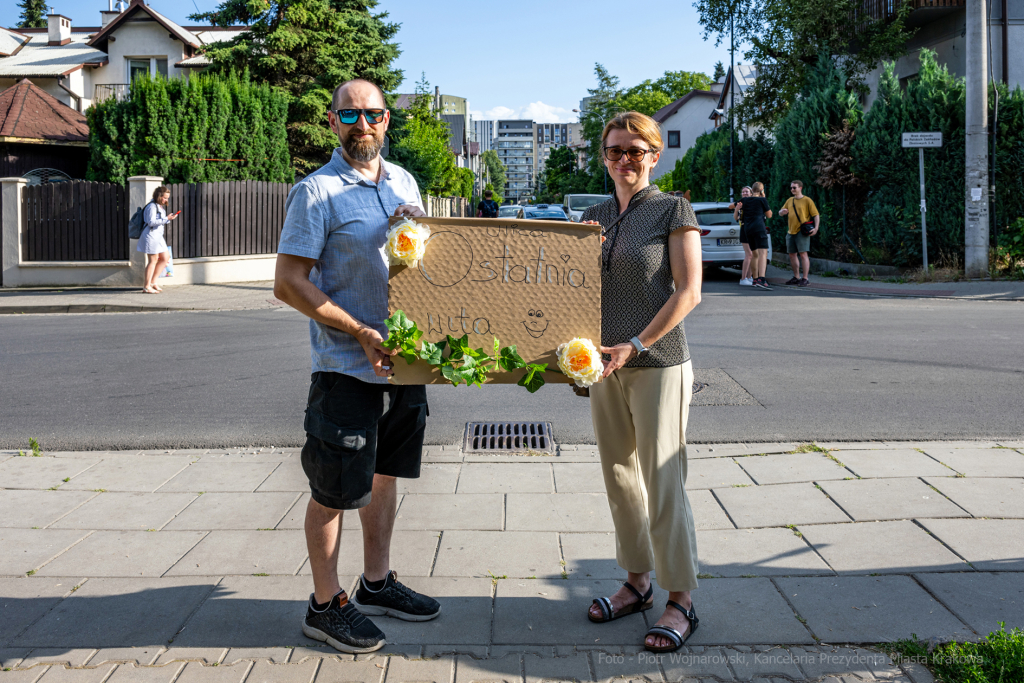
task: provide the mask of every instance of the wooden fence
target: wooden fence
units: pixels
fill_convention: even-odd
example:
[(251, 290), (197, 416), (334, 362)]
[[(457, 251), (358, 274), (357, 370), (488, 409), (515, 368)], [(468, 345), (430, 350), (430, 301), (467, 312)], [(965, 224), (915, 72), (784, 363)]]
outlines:
[(292, 184), (258, 181), (223, 181), (225, 182), (170, 185), (171, 198), (168, 207), (168, 213), (182, 209), (182, 213), (165, 231), (174, 258), (189, 258), (234, 255), (273, 254), (277, 251), (278, 242), (285, 215), (285, 202)]
[(75, 180), (66, 182), (49, 183), (25, 187), (22, 196), (23, 218), (22, 243), (24, 261), (86, 261), (127, 260), (129, 247), (128, 230), (128, 190), (122, 185)]
[(468, 200), (462, 197), (437, 197), (426, 195), (424, 205), (427, 216), (432, 217), (469, 217), (476, 214), (471, 214)]

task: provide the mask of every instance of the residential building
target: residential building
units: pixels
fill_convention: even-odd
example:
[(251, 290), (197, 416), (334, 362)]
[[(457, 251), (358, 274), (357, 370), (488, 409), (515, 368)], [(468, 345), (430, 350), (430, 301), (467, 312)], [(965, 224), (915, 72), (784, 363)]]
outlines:
[[(714, 122), (709, 128), (714, 129), (729, 121), (729, 112), (734, 103), (737, 107), (741, 102), (744, 95), (753, 85), (757, 76), (757, 66), (737, 64), (733, 67), (728, 68), (725, 76), (717, 83), (712, 85), (712, 91), (718, 95), (717, 103), (707, 118)], [(737, 131), (744, 136), (751, 135), (758, 129), (754, 126), (744, 125), (742, 121), (736, 121)]]
[(481, 154), (492, 149), (495, 135), (494, 121), (488, 120), (473, 120), (474, 141), (478, 143)]
[(657, 167), (652, 173), (652, 177), (659, 177), (673, 170), (677, 160), (681, 159), (694, 143), (698, 137), (706, 132), (709, 126), (708, 120), (714, 113), (721, 94), (712, 91), (694, 90), (653, 114), (653, 119), (658, 122), (664, 146)]
[(72, 109), (25, 78), (16, 85), (0, 93), (0, 177), (17, 177), (36, 169), (50, 169), (62, 172), (73, 178), (84, 178), (87, 170), (89, 129), (84, 115)]
[[(429, 97), (431, 110), (435, 112), (438, 117), (448, 123), (451, 134), (449, 140), (450, 148), (457, 158), (457, 166), (474, 168), (475, 164), (472, 160), (473, 150), (471, 146), (473, 133), (472, 122), (469, 112), (469, 103), (466, 98), (442, 94), (436, 85), (434, 94), (425, 96)], [(412, 107), (417, 97), (421, 97), (425, 95), (405, 93), (395, 95), (394, 109), (408, 109)]]
[(563, 146), (570, 146), (581, 141), (581, 123), (534, 123), (536, 147), (535, 166), (535, 177), (540, 177), (544, 170), (546, 162), (553, 150)]
[(76, 26), (71, 18), (53, 12), (47, 16), (48, 28), (0, 29), (0, 89), (8, 88), (25, 78), (64, 104), (82, 112), (95, 101), (111, 96), (125, 96), (132, 80), (139, 74), (160, 75), (168, 77), (186, 75), (210, 64), (201, 53), (210, 43), (229, 39), (244, 31), (244, 27), (180, 26), (139, 0), (132, 0), (124, 12), (102, 11), (100, 25)]
[(535, 187), (534, 182), (534, 162), (536, 154), (533, 120), (497, 120), (496, 125), (495, 149), (506, 170), (506, 184), (504, 197), (515, 204), (533, 197)]

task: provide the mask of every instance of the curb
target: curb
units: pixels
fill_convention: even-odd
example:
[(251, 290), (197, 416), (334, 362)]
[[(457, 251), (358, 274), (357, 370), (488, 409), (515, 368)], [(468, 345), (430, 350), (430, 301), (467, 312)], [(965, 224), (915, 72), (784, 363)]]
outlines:
[(207, 310), (203, 309), (172, 307), (115, 305), (109, 304), (70, 304), (68, 305), (0, 306), (0, 315), (39, 314), (84, 313), (127, 312), (145, 312), (199, 310)]

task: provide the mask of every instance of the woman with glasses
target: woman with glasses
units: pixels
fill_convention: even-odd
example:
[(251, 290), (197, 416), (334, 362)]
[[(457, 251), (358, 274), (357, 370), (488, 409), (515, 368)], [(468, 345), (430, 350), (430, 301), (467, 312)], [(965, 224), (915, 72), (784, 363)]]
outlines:
[(685, 489), (687, 462), (685, 431), (692, 390), (693, 375), (682, 320), (700, 301), (702, 265), (699, 232), (694, 212), (686, 199), (661, 193), (649, 180), (663, 145), (657, 122), (645, 115), (627, 111), (607, 122), (602, 138), (604, 163), (615, 186), (614, 196), (583, 213), (582, 221), (601, 224), (604, 232), (602, 275), (602, 353), (605, 357), (603, 380), (590, 388), (592, 415), (608, 498), (616, 532), (617, 563), (627, 572), (628, 579), (615, 595), (594, 599), (588, 615), (592, 621), (601, 623), (653, 608), (650, 572), (655, 569), (659, 585), (670, 593), (665, 611), (645, 637), (645, 649), (666, 653), (682, 646), (699, 624), (689, 593), (697, 587), (697, 555), (694, 521)]

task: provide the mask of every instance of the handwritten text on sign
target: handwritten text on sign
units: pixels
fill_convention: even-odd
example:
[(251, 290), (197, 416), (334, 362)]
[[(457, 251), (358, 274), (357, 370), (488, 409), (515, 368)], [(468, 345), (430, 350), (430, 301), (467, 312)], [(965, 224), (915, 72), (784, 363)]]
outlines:
[[(600, 341), (600, 234), (597, 226), (548, 221), (508, 221), (500, 219), (419, 218), (431, 229), (425, 255), (416, 268), (392, 268), (389, 284), (389, 307), (392, 312), (401, 309), (424, 330), (424, 340), (435, 342), (450, 334), (455, 338), (467, 334), (473, 347), (490, 347), (494, 335), (505, 345), (515, 344), (526, 362), (548, 363), (554, 368), (556, 346), (578, 336)], [(395, 365), (395, 382), (409, 384), (441, 381), (437, 373), (421, 362), (408, 367), (402, 360)], [(519, 373), (492, 373), (490, 381), (510, 383), (518, 382)], [(547, 375), (549, 381), (559, 381), (558, 375)]]

